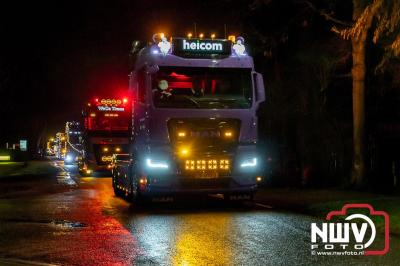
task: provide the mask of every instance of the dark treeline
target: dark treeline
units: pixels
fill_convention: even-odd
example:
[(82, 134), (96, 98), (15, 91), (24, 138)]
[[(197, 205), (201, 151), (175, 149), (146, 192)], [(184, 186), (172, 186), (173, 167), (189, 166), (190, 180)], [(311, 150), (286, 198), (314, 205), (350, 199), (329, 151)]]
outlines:
[[(267, 93), (267, 101), (260, 112), (260, 136), (265, 154), (266, 172), (271, 175), (270, 182), (275, 185), (316, 186), (331, 186), (346, 187), (350, 186), (353, 156), (352, 99), (352, 44), (331, 30), (334, 24), (308, 5), (305, 1), (257, 1), (250, 5), (245, 28), (250, 40), (257, 66), (264, 74)], [(376, 70), (384, 49), (371, 43), (367, 43), (366, 108), (365, 147), (366, 175), (364, 188), (382, 191), (389, 191), (398, 186), (398, 179), (400, 172), (400, 157), (397, 152), (400, 147), (399, 101), (400, 99), (398, 74), (399, 66), (397, 60), (393, 59), (382, 69)], [(352, 21), (352, 4), (349, 0), (347, 5), (338, 1), (329, 5), (320, 2), (320, 9), (329, 8), (331, 14), (347, 21)]]

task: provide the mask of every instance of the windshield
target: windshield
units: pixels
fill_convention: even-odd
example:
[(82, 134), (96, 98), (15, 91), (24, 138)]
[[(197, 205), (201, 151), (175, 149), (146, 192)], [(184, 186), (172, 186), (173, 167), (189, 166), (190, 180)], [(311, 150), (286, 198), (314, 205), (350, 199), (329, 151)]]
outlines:
[(123, 161), (129, 161), (130, 159), (130, 155), (128, 154), (118, 154), (115, 156), (116, 160)]
[(156, 107), (173, 108), (198, 108), (213, 109), (236, 108), (251, 108), (252, 94), (251, 69), (219, 68), (200, 68), (166, 67), (160, 67), (160, 70), (152, 77), (153, 95), (153, 100)]
[(85, 118), (85, 129), (92, 131), (124, 131), (128, 132), (129, 128), (129, 123), (130, 121), (128, 113), (123, 112), (119, 113), (110, 113), (98, 111), (96, 112), (90, 112), (89, 116)]
[(80, 142), (80, 132), (69, 132), (69, 136), (68, 140), (70, 143), (71, 144), (79, 144)]

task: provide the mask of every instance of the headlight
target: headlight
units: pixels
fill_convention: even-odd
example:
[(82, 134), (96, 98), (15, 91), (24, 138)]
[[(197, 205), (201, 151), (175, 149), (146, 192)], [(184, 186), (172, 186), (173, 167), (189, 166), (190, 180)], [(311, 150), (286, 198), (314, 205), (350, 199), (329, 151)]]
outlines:
[(253, 158), (251, 159), (247, 159), (242, 161), (240, 165), (242, 169), (243, 168), (253, 168), (257, 166), (257, 158)]
[(169, 167), (167, 162), (163, 161), (155, 161), (151, 159), (146, 159), (146, 163), (147, 167), (151, 168), (166, 169)]
[(70, 154), (67, 154), (65, 158), (65, 161), (70, 162), (74, 159), (73, 158)]

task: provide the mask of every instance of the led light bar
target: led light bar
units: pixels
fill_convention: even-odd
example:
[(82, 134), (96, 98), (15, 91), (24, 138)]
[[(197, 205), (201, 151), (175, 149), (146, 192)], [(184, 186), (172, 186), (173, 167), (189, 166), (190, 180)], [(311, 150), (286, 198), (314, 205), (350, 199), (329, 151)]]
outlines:
[(206, 160), (185, 160), (185, 164), (184, 169), (189, 171), (202, 170), (229, 170), (230, 168), (230, 160), (224, 159), (216, 160), (218, 159), (210, 159)]

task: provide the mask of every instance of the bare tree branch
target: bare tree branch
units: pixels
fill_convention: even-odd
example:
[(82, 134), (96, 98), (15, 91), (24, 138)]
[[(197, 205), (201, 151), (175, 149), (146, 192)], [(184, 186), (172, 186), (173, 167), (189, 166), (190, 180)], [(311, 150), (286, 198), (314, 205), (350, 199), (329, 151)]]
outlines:
[(344, 21), (338, 19), (333, 17), (332, 14), (328, 13), (324, 10), (317, 9), (311, 2), (307, 1), (300, 1), (305, 4), (314, 11), (318, 13), (327, 20), (330, 21), (331, 21), (342, 26), (351, 27), (353, 26), (353, 23), (348, 22)]

